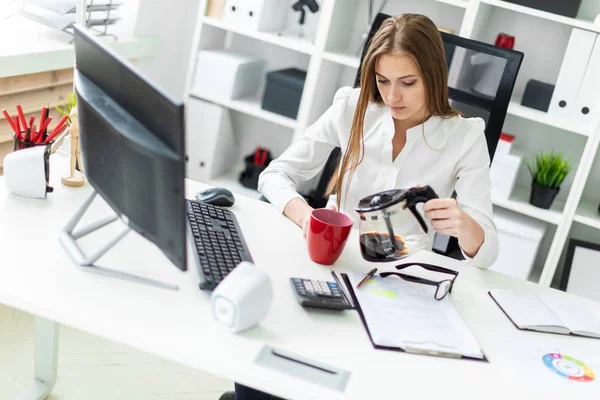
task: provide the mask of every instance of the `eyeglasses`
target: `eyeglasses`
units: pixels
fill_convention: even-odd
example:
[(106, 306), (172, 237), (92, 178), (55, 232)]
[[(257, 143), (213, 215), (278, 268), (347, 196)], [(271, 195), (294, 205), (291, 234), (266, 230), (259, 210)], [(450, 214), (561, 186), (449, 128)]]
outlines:
[(403, 279), (410, 282), (419, 283), (427, 285), (436, 286), (436, 291), (433, 297), (438, 301), (443, 299), (448, 293), (451, 293), (455, 279), (458, 275), (458, 272), (453, 270), (425, 263), (407, 263), (398, 265), (394, 268), (401, 270), (413, 266), (417, 266), (425, 269), (431, 271), (453, 275), (452, 278), (444, 280), (438, 282), (418, 277), (397, 272), (383, 272), (378, 275), (384, 278), (391, 275), (398, 276)]

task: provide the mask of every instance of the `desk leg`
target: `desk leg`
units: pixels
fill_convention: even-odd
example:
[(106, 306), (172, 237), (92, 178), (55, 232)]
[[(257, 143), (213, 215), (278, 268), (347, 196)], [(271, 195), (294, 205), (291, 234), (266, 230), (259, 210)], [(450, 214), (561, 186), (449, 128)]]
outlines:
[(43, 400), (50, 394), (55, 384), (57, 377), (58, 345), (59, 325), (58, 323), (36, 316), (35, 336), (34, 373), (34, 379), (32, 383), (11, 399), (14, 400)]

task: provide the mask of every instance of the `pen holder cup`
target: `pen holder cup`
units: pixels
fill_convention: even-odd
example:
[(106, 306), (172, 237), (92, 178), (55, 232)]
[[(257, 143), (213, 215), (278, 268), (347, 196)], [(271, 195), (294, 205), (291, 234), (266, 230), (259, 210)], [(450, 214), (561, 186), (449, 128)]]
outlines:
[(266, 168), (266, 166), (257, 166), (253, 165), (248, 167), (240, 174), (239, 181), (244, 187), (256, 190), (258, 187), (258, 180), (260, 175)]
[(261, 173), (265, 170), (272, 160), (272, 154), (267, 150), (267, 155), (265, 160), (264, 165), (256, 165), (254, 161), (255, 157), (254, 153), (245, 157), (244, 159), (245, 165), (245, 170), (241, 173), (239, 177), (239, 181), (244, 187), (256, 190), (258, 187), (258, 180)]
[[(14, 144), (13, 151), (23, 150), (23, 149), (40, 146), (46, 146), (50, 148), (54, 141), (47, 143), (35, 143), (28, 141), (26, 141), (17, 137), (16, 134), (13, 134)], [(21, 137), (25, 137), (25, 132), (21, 130)]]
[(49, 186), (49, 158), (51, 150), (51, 144), (33, 146), (9, 153), (4, 159), (4, 175), (6, 186), (8, 191), (17, 195), (30, 198), (42, 199), (46, 198), (47, 193), (52, 192), (53, 188)]
[[(13, 151), (15, 152), (17, 151), (35, 147), (45, 147), (44, 153), (44, 165), (46, 178), (46, 182), (49, 182), (49, 158), (51, 151), (52, 144), (54, 143), (54, 140), (48, 143), (34, 143), (23, 140), (17, 137), (16, 134), (13, 134), (14, 144)], [(25, 133), (21, 130), (21, 137), (24, 137)]]

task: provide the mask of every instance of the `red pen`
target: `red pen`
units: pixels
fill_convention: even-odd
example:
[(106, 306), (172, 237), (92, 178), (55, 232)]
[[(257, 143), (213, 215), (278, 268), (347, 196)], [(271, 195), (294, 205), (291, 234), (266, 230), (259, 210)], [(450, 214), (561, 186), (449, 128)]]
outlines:
[(40, 128), (42, 126), (47, 116), (46, 114), (47, 112), (47, 108), (45, 107), (43, 107), (41, 111), (39, 123)]
[(62, 129), (63, 126), (69, 117), (67, 114), (60, 119), (58, 123), (54, 128), (50, 135), (54, 134), (55, 131), (59, 129)]
[(259, 165), (262, 166), (264, 166), (266, 162), (267, 154), (267, 150), (262, 150), (261, 154), (260, 163)]
[(254, 165), (257, 166), (258, 166), (260, 153), (260, 147), (257, 147), (254, 154)]
[(18, 132), (16, 126), (8, 113), (4, 108), (2, 111), (2, 112), (5, 117), (5, 118), (15, 133), (16, 135)]
[(51, 135), (49, 135), (43, 143), (49, 143), (63, 131), (66, 126), (67, 125), (63, 125), (60, 129), (57, 130), (56, 128), (52, 131)]
[(17, 130), (17, 138), (21, 140), (23, 140), (23, 138), (21, 134), (20, 124), (19, 122), (19, 118), (17, 117), (15, 117), (15, 123)]
[(29, 122), (28, 126), (31, 127), (33, 124), (35, 120), (35, 117), (33, 116), (31, 116), (29, 120)]
[(36, 126), (34, 125), (32, 125), (30, 129), (31, 130), (30, 135), (30, 142), (32, 143), (36, 143), (35, 138), (36, 140)]
[(24, 131), (27, 131), (27, 125), (23, 111), (21, 106), (19, 105), (16, 106), (17, 110), (21, 125)]
[(44, 137), (43, 139), (43, 134), (45, 131), (47, 127), (52, 120), (52, 118), (51, 117), (47, 117), (44, 121), (39, 130), (37, 141), (42, 142), (46, 139)]

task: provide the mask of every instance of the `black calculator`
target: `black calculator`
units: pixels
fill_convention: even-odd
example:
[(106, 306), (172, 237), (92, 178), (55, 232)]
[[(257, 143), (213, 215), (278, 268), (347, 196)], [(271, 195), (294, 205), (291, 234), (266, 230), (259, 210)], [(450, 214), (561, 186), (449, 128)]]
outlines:
[(299, 303), (305, 307), (312, 307), (339, 310), (351, 309), (353, 308), (343, 292), (338, 286), (336, 282), (331, 282), (299, 278), (290, 278), (290, 282), (294, 293)]

